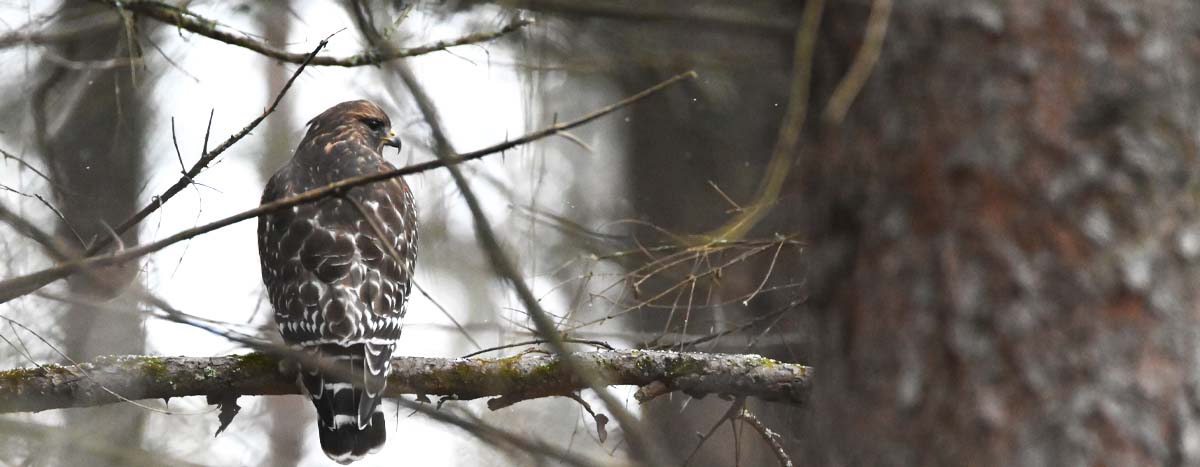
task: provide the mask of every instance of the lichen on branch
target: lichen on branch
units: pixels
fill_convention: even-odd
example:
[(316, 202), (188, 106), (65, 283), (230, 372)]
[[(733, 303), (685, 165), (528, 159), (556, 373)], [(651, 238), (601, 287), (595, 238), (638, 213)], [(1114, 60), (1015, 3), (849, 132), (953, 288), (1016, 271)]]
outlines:
[[(77, 366), (51, 365), (0, 371), (0, 413), (36, 411), (117, 403), (123, 400), (162, 399), (189, 396), (244, 396), (299, 394), (299, 388), (281, 368), (278, 358), (260, 353), (207, 358), (130, 356), (103, 357)], [(570, 353), (576, 368), (588, 371), (608, 385), (660, 386), (698, 396), (708, 394), (757, 397), (765, 400), (799, 404), (808, 397), (812, 368), (797, 364), (780, 362), (755, 355), (715, 354), (633, 350)], [(415, 357), (395, 358), (386, 396), (395, 397), (405, 394), (440, 396), (464, 400), (495, 396), (488, 406), (497, 409), (522, 400), (572, 394), (588, 386), (585, 381), (567, 371), (560, 357), (529, 353), (501, 359), (466, 359)]]

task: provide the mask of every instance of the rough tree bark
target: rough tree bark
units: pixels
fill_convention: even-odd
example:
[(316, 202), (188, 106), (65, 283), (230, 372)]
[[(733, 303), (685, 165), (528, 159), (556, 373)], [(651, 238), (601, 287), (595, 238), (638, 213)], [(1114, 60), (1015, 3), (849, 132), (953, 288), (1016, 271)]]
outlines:
[[(820, 341), (811, 417), (807, 417), (802, 458), (819, 465), (1159, 465), (1200, 463), (1196, 341), (1200, 328), (1195, 284), (1200, 282), (1200, 205), (1197, 201), (1197, 131), (1200, 126), (1200, 9), (1190, 0), (1138, 2), (1076, 0), (1049, 2), (997, 1), (897, 1), (881, 60), (845, 124), (804, 149), (797, 171), (804, 202), (796, 205), (810, 246), (807, 264)], [(859, 2), (830, 2), (821, 39), (827, 42), (813, 95), (828, 96), (861, 38), (864, 11)]]
[[(294, 375), (281, 372), (278, 358), (255, 352), (247, 355), (203, 358), (124, 356), (103, 357), (77, 366), (48, 365), (0, 372), (0, 413), (102, 405), (128, 400), (205, 395), (219, 399), (244, 395), (300, 394)], [(756, 355), (711, 354), (629, 350), (570, 353), (573, 365), (599, 378), (604, 384), (642, 386), (635, 398), (644, 402), (675, 390), (701, 397), (712, 394), (728, 397), (753, 397), (768, 401), (802, 404), (808, 395), (812, 370), (799, 364), (783, 363)], [(494, 410), (528, 399), (571, 394), (588, 387), (585, 379), (578, 376), (556, 355), (524, 354), (500, 359), (462, 359), (403, 357), (393, 359), (387, 395), (413, 394), (446, 397), (461, 400), (498, 396), (487, 404)]]

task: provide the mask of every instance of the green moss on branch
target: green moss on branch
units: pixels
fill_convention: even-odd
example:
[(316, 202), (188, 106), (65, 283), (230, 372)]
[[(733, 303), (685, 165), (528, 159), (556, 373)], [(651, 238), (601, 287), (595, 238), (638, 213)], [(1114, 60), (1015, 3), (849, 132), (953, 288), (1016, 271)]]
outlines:
[[(801, 365), (778, 362), (755, 355), (733, 355), (634, 350), (617, 350), (571, 354), (572, 365), (566, 365), (559, 357), (541, 354), (527, 354), (497, 359), (461, 359), (402, 357), (393, 360), (387, 395), (393, 397), (403, 394), (441, 395), (463, 400), (497, 396), (493, 408), (503, 407), (522, 400), (573, 393), (587, 386), (583, 378), (569, 372), (568, 366), (592, 373), (607, 385), (655, 385), (657, 392), (681, 390), (694, 395), (714, 393), (753, 397), (789, 403), (803, 403), (808, 391), (811, 369)], [(222, 396), (298, 394), (293, 375), (281, 373), (279, 359), (267, 354), (253, 353), (211, 358), (127, 356), (104, 357), (76, 366), (44, 365), (40, 367), (0, 371), (0, 412), (17, 412), (118, 403), (118, 395), (130, 399), (159, 399), (189, 396)]]

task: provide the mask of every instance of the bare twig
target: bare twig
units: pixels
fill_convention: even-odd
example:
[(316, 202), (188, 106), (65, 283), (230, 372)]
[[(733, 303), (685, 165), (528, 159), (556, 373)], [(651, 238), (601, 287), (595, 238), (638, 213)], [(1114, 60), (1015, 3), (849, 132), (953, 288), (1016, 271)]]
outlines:
[(658, 343), (657, 339), (637, 345), (636, 347), (640, 348), (664, 350), (670, 348), (684, 349), (690, 347), (731, 334), (737, 333), (767, 321), (778, 317), (796, 308), (801, 302), (797, 300), (778, 310), (755, 317), (739, 325), (726, 330), (698, 337), (690, 340), (666, 343)]
[[(270, 343), (258, 340), (247, 334), (219, 329), (226, 324), (188, 314), (172, 307), (165, 301), (138, 284), (112, 284), (112, 279), (92, 270), (83, 270), (93, 285), (110, 289), (115, 293), (127, 286), (132, 286), (131, 292), (140, 300), (162, 311), (163, 314), (152, 313), (151, 316), (197, 328), (256, 349), (278, 351), (272, 348)], [(63, 241), (61, 237), (49, 233), (0, 204), (0, 221), (8, 224), (19, 233), (37, 242), (49, 257), (57, 261), (66, 261), (78, 258), (79, 249)], [(39, 294), (41, 297), (75, 305), (81, 305), (96, 310), (105, 310), (105, 306), (97, 303), (49, 294)], [(119, 308), (111, 311), (118, 312), (134, 312)]]
[(9, 225), (20, 234), (29, 238), (40, 244), (50, 257), (58, 262), (75, 257), (77, 253), (74, 248), (62, 241), (59, 237), (49, 234), (32, 222), (10, 210), (0, 203), (0, 221)]
[(134, 70), (143, 64), (143, 59), (139, 57), (132, 58), (120, 57), (110, 59), (98, 60), (75, 60), (64, 57), (49, 50), (41, 52), (45, 58), (59, 66), (77, 71), (84, 70), (102, 70), (124, 68), (128, 68)]
[(608, 419), (605, 415), (596, 413), (591, 407), (591, 405), (587, 402), (577, 393), (572, 393), (565, 396), (575, 401), (590, 415), (591, 415), (596, 425), (597, 433), (597, 437), (600, 443), (604, 443), (607, 439), (607, 433), (606, 426)]
[(0, 148), (0, 156), (2, 156), (5, 161), (10, 159), (16, 161), (21, 166), (31, 171), (45, 181), (53, 186), (57, 186), (53, 180), (41, 170), (40, 170), (23, 159)]
[[(292, 63), (300, 63), (309, 61), (307, 54), (284, 51), (242, 33), (236, 32), (218, 22), (199, 15), (187, 9), (156, 1), (138, 0), (93, 0), (100, 3), (119, 8), (169, 24), (215, 40), (246, 49), (277, 60)], [(421, 55), (444, 50), (458, 46), (488, 42), (532, 24), (532, 20), (520, 19), (496, 31), (473, 34), (451, 40), (446, 40), (411, 48), (394, 47), (384, 51), (369, 51), (346, 57), (319, 56), (311, 58), (310, 65), (349, 67), (376, 65), (396, 59)]]
[(482, 347), (474, 338), (470, 333), (445, 307), (421, 286), (414, 278), (412, 283), (415, 289), (434, 305), (453, 325), (472, 345), (478, 349), (482, 349)]
[(850, 68), (833, 93), (823, 112), (822, 119), (826, 125), (838, 125), (843, 121), (851, 105), (867, 81), (880, 55), (891, 14), (892, 0), (874, 0), (868, 21), (865, 36)]
[[(185, 188), (194, 183), (194, 179), (216, 158), (250, 133), (268, 116), (273, 113), (284, 96), (298, 77), (310, 62), (328, 43), (328, 36), (310, 53), (276, 95), (270, 106), (241, 130), (227, 139), (220, 145), (209, 152), (207, 146), (209, 133), (206, 129), (204, 144), (204, 151), (199, 159), (192, 167), (183, 173), (178, 181), (161, 194), (152, 198), (152, 201), (132, 216), (121, 223), (114, 229), (118, 234), (122, 234), (139, 223)], [(101, 251), (112, 243), (106, 239), (102, 239), (95, 242), (87, 251), (87, 255), (93, 255)], [(174, 141), (174, 123), (172, 118), (172, 136)], [(210, 111), (209, 128), (211, 128), (212, 113)], [(180, 154), (179, 161), (182, 167), (183, 162)], [(178, 147), (176, 143), (176, 150), (178, 154)]]
[[(547, 343), (545, 339), (534, 339), (525, 341), (507, 344), (479, 350), (463, 356), (462, 358), (470, 358), (485, 353), (511, 348), (529, 345), (535, 345)], [(579, 339), (563, 338), (563, 342), (589, 345), (610, 350), (615, 350), (610, 345), (604, 342), (595, 340), (583, 340)]]
[(739, 414), (734, 417), (737, 420), (745, 421), (758, 432), (765, 442), (770, 446), (773, 453), (778, 460), (781, 467), (792, 467), (794, 464), (780, 442), (780, 435), (776, 433), (767, 427), (752, 413), (747, 409), (743, 409)]
[(528, 453), (535, 454), (556, 460), (563, 465), (584, 466), (605, 465), (588, 459), (578, 454), (548, 444), (526, 434), (516, 434), (487, 425), (481, 420), (466, 413), (461, 412), (461, 416), (452, 415), (443, 410), (436, 409), (427, 405), (397, 397), (396, 402), (400, 405), (421, 413), (437, 421), (457, 427), (482, 441), (495, 445), (502, 445), (514, 447)]
[(777, 200), (795, 159), (809, 106), (811, 74), (815, 46), (824, 6), (824, 0), (810, 0), (805, 3), (802, 20), (795, 37), (793, 64), (793, 74), (788, 105), (771, 158), (755, 196), (755, 200), (726, 224), (707, 234), (698, 236), (691, 241), (695, 244), (740, 239), (763, 219)]
[[(759, 244), (745, 250), (731, 259), (701, 272), (690, 273), (688, 277), (666, 289), (659, 292), (648, 298), (639, 300), (636, 304), (598, 318), (576, 324), (567, 328), (568, 332), (616, 318), (638, 310), (680, 288), (702, 278), (719, 275), (723, 269), (738, 263), (769, 249), (772, 244)], [(690, 247), (685, 250), (660, 259), (656, 259), (645, 266), (628, 274), (630, 277), (639, 276), (645, 279), (684, 261), (691, 260), (708, 255), (710, 249), (721, 247), (725, 243), (711, 243), (703, 245)], [(637, 294), (636, 287), (640, 281), (631, 281)], [(653, 268), (648, 271), (642, 272), (643, 268)]]
[(729, 408), (717, 421), (706, 434), (701, 435), (697, 445), (681, 465), (686, 467), (703, 446), (712, 436), (720, 426), (726, 421), (732, 421), (735, 416), (743, 409), (745, 402), (745, 398), (738, 398), (732, 402)]
[(31, 23), (0, 35), (0, 49), (18, 44), (34, 44), (38, 45), (49, 44), (70, 40), (99, 29), (109, 28), (118, 23), (118, 18), (114, 18), (108, 15), (94, 15), (75, 20), (60, 21), (52, 28), (38, 28), (45, 25), (43, 21), (38, 24)]
[[(37, 368), (0, 371), (0, 413), (34, 411), (58, 408), (93, 406), (120, 402), (113, 392), (130, 399), (156, 399), (188, 396), (259, 395), (299, 394), (300, 389), (290, 376), (279, 372), (278, 358), (261, 352), (245, 355), (207, 358), (122, 356), (100, 358), (79, 367), (44, 364)], [(809, 390), (812, 369), (798, 364), (784, 363), (754, 355), (713, 354), (634, 350), (569, 353), (574, 364), (606, 385), (647, 385), (657, 381), (690, 394), (727, 394), (795, 404), (804, 404)], [(389, 397), (410, 394), (454, 396), (463, 400), (499, 396), (524, 400), (573, 392), (590, 387), (577, 373), (568, 370), (560, 356), (530, 354), (502, 359), (457, 359), (414, 357), (394, 358), (386, 392)]]

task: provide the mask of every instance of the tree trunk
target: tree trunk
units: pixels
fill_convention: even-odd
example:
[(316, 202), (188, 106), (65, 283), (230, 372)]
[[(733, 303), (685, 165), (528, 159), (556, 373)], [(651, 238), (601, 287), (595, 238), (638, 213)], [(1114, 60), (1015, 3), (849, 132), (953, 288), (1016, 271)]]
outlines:
[[(258, 400), (269, 417), (267, 431), (270, 447), (266, 452), (267, 458), (261, 463), (282, 467), (298, 465), (305, 453), (304, 446), (312, 434), (315, 423), (310, 402), (303, 397), (271, 397)], [(260, 172), (264, 181), (292, 156), (294, 139), (291, 135), (294, 122), (290, 99), (283, 99), (274, 114), (263, 123), (265, 145), (258, 160)], [(263, 29), (264, 40), (283, 48), (288, 43), (291, 21), (288, 13), (292, 2), (260, 3), (254, 16)], [(292, 75), (292, 66), (275, 61), (263, 62), (266, 69), (265, 91), (268, 98), (273, 98)], [(270, 334), (268, 338), (275, 342), (281, 342), (272, 325), (266, 327)], [(273, 312), (267, 304), (264, 319), (273, 324)]]
[[(81, 239), (81, 251), (97, 238), (111, 238), (111, 229), (136, 211), (143, 178), (144, 121), (148, 110), (143, 99), (150, 86), (143, 66), (109, 66), (136, 56), (139, 32), (118, 25), (87, 31), (47, 49), (61, 59), (47, 61), (46, 78), (37, 85), (32, 104), (38, 124), (39, 145), (55, 177), (56, 197), (66, 221), (56, 228), (63, 239)], [(80, 361), (107, 354), (143, 354), (145, 338), (141, 315), (105, 313), (92, 306), (71, 304), (61, 318), (63, 350), (69, 357)], [(106, 465), (117, 460), (97, 459), (90, 453), (71, 450), (72, 436), (103, 437), (114, 446), (140, 447), (144, 413), (127, 405), (75, 411), (66, 414), (71, 430), (63, 432), (61, 465)], [(71, 278), (68, 288), (83, 300), (134, 310), (137, 302), (121, 296), (121, 286), (137, 279), (137, 263), (100, 272), (107, 282), (103, 287), (83, 277)], [(60, 18), (65, 22), (97, 14), (103, 7), (73, 4), (66, 7)], [(137, 244), (136, 227), (120, 237), (125, 244)]]
[[(1200, 81), (1200, 9), (1191, 1), (1128, 2), (1077, 0), (1050, 2), (897, 2), (880, 62), (846, 122), (803, 151), (797, 173), (804, 200), (796, 205), (809, 247), (806, 264), (819, 326), (813, 413), (807, 417), (802, 458), (816, 465), (1158, 465), (1199, 463), (1198, 432), (1195, 284), (1200, 283), (1200, 205), (1197, 201), (1197, 137)], [(862, 38), (863, 7), (835, 2), (827, 10), (820, 40), (826, 42), (814, 89), (819, 103), (841, 76)]]

